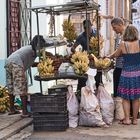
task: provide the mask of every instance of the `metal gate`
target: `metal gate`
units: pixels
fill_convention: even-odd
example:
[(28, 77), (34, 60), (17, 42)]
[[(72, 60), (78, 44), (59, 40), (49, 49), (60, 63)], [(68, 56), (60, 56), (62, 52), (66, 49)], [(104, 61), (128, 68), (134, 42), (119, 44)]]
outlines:
[(25, 45), (28, 44), (31, 38), (31, 12), (26, 9), (31, 7), (31, 0), (7, 0), (7, 54), (8, 56), (13, 52), (20, 48), (20, 47)]

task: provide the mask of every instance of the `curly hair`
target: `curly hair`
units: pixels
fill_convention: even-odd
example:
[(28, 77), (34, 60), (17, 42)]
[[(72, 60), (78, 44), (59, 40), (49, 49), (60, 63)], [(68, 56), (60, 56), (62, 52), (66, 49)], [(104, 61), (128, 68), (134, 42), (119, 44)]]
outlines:
[(42, 35), (35, 35), (31, 41), (30, 44), (31, 45), (33, 50), (35, 51), (43, 48), (44, 47), (45, 47), (46, 42)]

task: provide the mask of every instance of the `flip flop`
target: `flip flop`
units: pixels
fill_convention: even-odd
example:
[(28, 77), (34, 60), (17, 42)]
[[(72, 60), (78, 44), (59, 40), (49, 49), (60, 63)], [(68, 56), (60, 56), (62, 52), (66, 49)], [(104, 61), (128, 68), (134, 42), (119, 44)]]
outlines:
[(16, 110), (17, 111), (11, 112), (9, 112), (8, 115), (11, 115), (20, 114), (20, 112)]

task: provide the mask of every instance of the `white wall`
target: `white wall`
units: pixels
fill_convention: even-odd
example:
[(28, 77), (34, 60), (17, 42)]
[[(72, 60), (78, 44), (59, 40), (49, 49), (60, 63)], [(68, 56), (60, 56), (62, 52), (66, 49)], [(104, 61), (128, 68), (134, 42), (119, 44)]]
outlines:
[(5, 85), (5, 68), (4, 70), (5, 59), (7, 56), (7, 43), (6, 28), (6, 0), (1, 0), (0, 9), (1, 9), (0, 16), (0, 20), (1, 18), (0, 23), (0, 85)]
[[(39, 25), (40, 29), (39, 27), (40, 31), (40, 34), (45, 35), (47, 30), (47, 26), (45, 25), (47, 25), (47, 21), (46, 16), (45, 14), (39, 14)], [(32, 36), (36, 35), (37, 33), (37, 28), (36, 15), (33, 11), (32, 14)], [(32, 7), (42, 5), (46, 5), (46, 0), (40, 0), (42, 1), (38, 0), (32, 0)]]

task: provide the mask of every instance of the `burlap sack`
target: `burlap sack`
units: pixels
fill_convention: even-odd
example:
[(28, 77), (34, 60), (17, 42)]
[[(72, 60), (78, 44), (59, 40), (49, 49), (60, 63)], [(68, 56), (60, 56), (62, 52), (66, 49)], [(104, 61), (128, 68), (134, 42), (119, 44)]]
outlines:
[(124, 119), (124, 112), (122, 102), (122, 98), (120, 97), (114, 97), (115, 109), (115, 117), (114, 115), (115, 120), (120, 120)]

